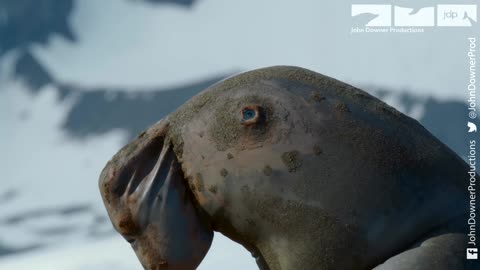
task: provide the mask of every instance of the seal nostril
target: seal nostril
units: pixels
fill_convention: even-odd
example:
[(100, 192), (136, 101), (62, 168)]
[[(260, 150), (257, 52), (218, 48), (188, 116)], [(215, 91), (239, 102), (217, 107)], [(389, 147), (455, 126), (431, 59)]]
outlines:
[(158, 149), (162, 149), (165, 138), (162, 133), (151, 138), (149, 137), (148, 132), (144, 132), (144, 134), (132, 142), (123, 147), (107, 164), (100, 175), (99, 183), (100, 190), (104, 199), (110, 207), (115, 207), (120, 197), (125, 194), (127, 196), (135, 192), (142, 181), (150, 172), (154, 166), (156, 161), (153, 157), (158, 156)]
[[(130, 178), (127, 188), (127, 192), (130, 196), (137, 188), (143, 180), (151, 171), (155, 165), (156, 161), (154, 157), (158, 156), (158, 149), (162, 149), (164, 145), (164, 137), (157, 137), (153, 139), (143, 151), (134, 157), (135, 162), (132, 163), (128, 170), (125, 170), (122, 172), (125, 179)], [(131, 173), (130, 177), (127, 176)]]

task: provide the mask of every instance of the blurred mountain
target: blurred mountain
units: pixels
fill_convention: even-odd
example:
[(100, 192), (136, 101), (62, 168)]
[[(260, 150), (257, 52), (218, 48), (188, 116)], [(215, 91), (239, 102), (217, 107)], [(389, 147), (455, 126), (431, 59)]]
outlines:
[[(69, 18), (75, 5), (75, 0), (43, 0), (39, 1), (23, 0), (0, 0), (0, 56), (12, 49), (26, 50), (31, 44), (46, 45), (50, 37), (55, 34), (75, 43), (76, 38), (69, 24)], [(131, 0), (131, 1), (155, 4), (173, 4), (185, 7), (190, 7), (196, 0)]]
[(99, 135), (104, 134), (116, 129), (120, 129), (126, 131), (130, 139), (135, 136), (147, 127), (155, 123), (199, 92), (214, 83), (224, 78), (226, 76), (214, 76), (199, 82), (193, 82), (186, 85), (165, 89), (134, 90), (122, 89), (90, 89), (86, 90), (72, 85), (60, 85), (59, 89), (63, 97), (76, 96), (75, 101), (69, 112), (63, 125), (63, 127), (68, 134), (75, 138), (84, 138), (90, 135)]
[(4, 53), (12, 49), (27, 49), (29, 45), (36, 43), (42, 45), (47, 44), (48, 40), (51, 35), (57, 34), (71, 41), (75, 41), (75, 37), (68, 23), (68, 19), (71, 14), (74, 4), (73, 0), (61, 0), (63, 1), (51, 0), (34, 1), (24, 0), (0, 0), (0, 56)]

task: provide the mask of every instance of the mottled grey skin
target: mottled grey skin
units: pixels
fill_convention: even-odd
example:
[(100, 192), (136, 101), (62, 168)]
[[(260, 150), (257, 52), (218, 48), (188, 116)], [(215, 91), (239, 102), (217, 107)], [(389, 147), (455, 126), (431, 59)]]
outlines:
[[(100, 178), (100, 187), (106, 206), (115, 228), (131, 242), (145, 269), (195, 269), (204, 257), (211, 243), (213, 230), (218, 231), (250, 250), (262, 269), (278, 270), (303, 269), (373, 269), (379, 270), (422, 269), (474, 269), (465, 260), (467, 205), (467, 164), (414, 120), (364, 92), (334, 79), (301, 68), (280, 66), (251, 71), (227, 79), (212, 86), (193, 98), (173, 113), (150, 128), (122, 150), (108, 163)], [(253, 108), (258, 111), (257, 118), (247, 121), (241, 120), (243, 108)]]

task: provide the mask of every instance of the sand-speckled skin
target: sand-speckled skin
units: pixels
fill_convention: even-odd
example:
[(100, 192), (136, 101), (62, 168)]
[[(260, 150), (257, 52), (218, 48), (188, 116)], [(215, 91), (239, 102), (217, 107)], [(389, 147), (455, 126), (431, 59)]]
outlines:
[[(199, 229), (188, 246), (202, 251), (191, 258), (195, 263), (176, 268), (161, 254), (157, 256), (137, 254), (147, 269), (194, 269), (208, 249), (211, 230), (219, 231), (251, 251), (261, 268), (273, 270), (314, 269), (376, 269), (380, 270), (429, 269), (428, 265), (447, 265), (454, 270), (469, 269), (463, 254), (466, 242), (465, 227), (467, 208), (466, 178), (467, 166), (461, 159), (414, 120), (366, 93), (342, 82), (302, 68), (279, 66), (247, 72), (227, 79), (212, 86), (193, 98), (159, 123), (148, 130), (129, 146), (114, 157), (102, 173), (100, 185), (105, 204), (115, 226), (123, 235), (127, 232), (118, 229), (119, 212), (136, 225), (143, 216), (142, 210), (129, 211), (139, 201), (122, 199), (125, 189), (111, 188), (131, 181), (138, 164), (125, 169), (124, 160), (142, 164), (136, 156), (147, 150), (159, 154), (163, 148), (173, 147), (187, 195), (183, 201), (196, 211), (178, 212), (181, 219), (194, 220)], [(243, 108), (257, 108), (261, 115), (252, 123), (241, 120)], [(172, 240), (183, 232), (162, 226), (162, 233), (171, 235)], [(138, 146), (154, 140), (162, 140), (154, 152), (148, 147)], [(142, 224), (157, 223), (158, 217), (143, 219)], [(113, 173), (127, 170), (128, 177)], [(164, 245), (160, 238), (156, 238), (158, 247)], [(144, 235), (144, 226), (135, 232)], [(157, 264), (160, 257), (166, 264)], [(159, 159), (152, 153), (152, 161)]]

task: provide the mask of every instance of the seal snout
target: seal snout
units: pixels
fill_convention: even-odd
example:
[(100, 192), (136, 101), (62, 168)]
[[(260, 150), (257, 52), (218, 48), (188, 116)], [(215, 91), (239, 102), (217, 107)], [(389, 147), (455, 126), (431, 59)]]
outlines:
[(168, 129), (168, 125), (164, 119), (150, 128), (116, 154), (111, 161), (107, 164), (100, 177), (100, 190), (109, 215), (115, 228), (127, 241), (131, 243), (138, 257), (146, 269), (195, 269), (204, 257), (210, 246), (214, 233), (198, 214), (193, 202), (191, 192), (186, 184), (180, 162), (173, 150), (173, 145), (165, 139)]
[[(158, 124), (144, 132), (137, 138), (121, 149), (108, 163), (105, 167), (100, 177), (99, 182), (100, 190), (109, 214), (116, 229), (125, 236), (135, 233), (139, 224), (132, 221), (132, 215), (137, 213), (139, 209), (130, 209), (134, 205), (139, 205), (141, 198), (145, 199), (144, 189), (152, 182), (152, 177), (149, 177), (155, 168), (156, 164), (160, 165), (165, 159), (165, 153), (170, 147), (164, 147), (165, 137), (168, 127), (165, 121), (158, 122)], [(157, 182), (162, 181), (157, 178)]]

